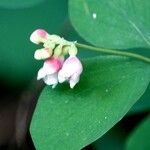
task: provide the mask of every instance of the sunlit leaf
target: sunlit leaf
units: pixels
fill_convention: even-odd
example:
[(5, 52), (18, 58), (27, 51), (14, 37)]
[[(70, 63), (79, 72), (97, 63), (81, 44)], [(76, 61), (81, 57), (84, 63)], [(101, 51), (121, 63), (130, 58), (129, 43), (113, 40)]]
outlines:
[(149, 48), (150, 46), (150, 10), (150, 4), (149, 0), (145, 0), (141, 2), (140, 0), (85, 0), (70, 0), (69, 3), (69, 8), (70, 18), (72, 22), (73, 25), (77, 31), (84, 39), (93, 44), (98, 46), (112, 48), (123, 49), (137, 47), (145, 47)]

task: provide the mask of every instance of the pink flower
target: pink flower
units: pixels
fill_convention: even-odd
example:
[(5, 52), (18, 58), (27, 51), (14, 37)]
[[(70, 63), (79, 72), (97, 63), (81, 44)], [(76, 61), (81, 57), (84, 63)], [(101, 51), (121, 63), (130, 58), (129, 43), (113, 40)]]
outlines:
[(49, 35), (45, 30), (41, 29), (39, 29), (35, 30), (31, 35), (30, 38), (31, 42), (35, 43), (36, 44), (44, 43), (46, 39), (47, 39)]
[(78, 83), (80, 78), (80, 74), (82, 73), (83, 69), (82, 65), (79, 59), (75, 56), (70, 56), (70, 57), (66, 59), (61, 69), (58, 73), (58, 79), (60, 83), (65, 82), (63, 81), (68, 81), (70, 84), (70, 88), (72, 88)]
[(58, 72), (61, 68), (63, 63), (63, 59), (61, 58), (55, 57), (51, 57), (45, 61), (43, 66), (38, 72), (37, 80), (43, 79), (46, 84), (48, 85), (52, 85), (52, 89), (53, 88), (58, 84)]

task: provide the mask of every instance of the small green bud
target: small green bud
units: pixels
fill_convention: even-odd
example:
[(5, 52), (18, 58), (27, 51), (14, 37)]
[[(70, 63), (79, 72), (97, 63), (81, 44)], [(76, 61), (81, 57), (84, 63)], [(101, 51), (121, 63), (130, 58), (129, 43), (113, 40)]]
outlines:
[(63, 55), (67, 55), (71, 46), (70, 45), (68, 46), (69, 45), (64, 45), (62, 49)]
[(77, 55), (78, 50), (77, 49), (77, 48), (74, 43), (72, 43), (68, 52), (70, 56), (74, 56)]
[(43, 46), (46, 48), (49, 48), (54, 49), (56, 44), (52, 41), (48, 40), (46, 40)]
[(54, 55), (52, 56), (61, 56), (62, 54), (62, 45), (58, 45), (54, 50)]

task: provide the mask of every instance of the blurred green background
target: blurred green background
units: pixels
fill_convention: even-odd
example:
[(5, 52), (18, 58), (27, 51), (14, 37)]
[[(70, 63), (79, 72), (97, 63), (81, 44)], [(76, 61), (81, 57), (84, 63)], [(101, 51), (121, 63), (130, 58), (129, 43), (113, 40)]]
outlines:
[(6, 8), (0, 8), (0, 20), (1, 18), (0, 25), (0, 43), (1, 41), (0, 48), (0, 52), (1, 60), (0, 58), (1, 78), (3, 79), (9, 84), (18, 85), (25, 84), (30, 81), (37, 72), (38, 68), (40, 68), (40, 62), (33, 60), (34, 51), (40, 47), (35, 45), (29, 41), (30, 34), (36, 29), (39, 28), (43, 28), (49, 32), (50, 33), (59, 33), (65, 21), (67, 13), (67, 5), (63, 5), (66, 4), (66, 0), (61, 0), (58, 5), (58, 1), (53, 0), (47, 1), (44, 0), (40, 3), (34, 2), (38, 4), (29, 6), (26, 8), (12, 8), (11, 3), (10, 4), (10, 9), (9, 6), (9, 2), (7, 3), (8, 7)]

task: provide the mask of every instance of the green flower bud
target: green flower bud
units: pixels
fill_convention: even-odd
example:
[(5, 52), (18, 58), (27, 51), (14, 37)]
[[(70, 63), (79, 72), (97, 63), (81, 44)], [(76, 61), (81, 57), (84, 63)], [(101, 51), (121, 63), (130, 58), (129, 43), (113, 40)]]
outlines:
[(64, 45), (62, 49), (63, 55), (67, 55), (69, 51), (70, 47), (71, 48), (70, 44), (68, 47), (68, 45)]
[(74, 43), (72, 43), (68, 52), (70, 56), (76, 56), (77, 52), (78, 52), (77, 49), (77, 48)]
[(61, 56), (62, 54), (62, 45), (58, 45), (54, 50), (54, 55), (52, 56)]
[(46, 48), (49, 48), (54, 49), (56, 44), (52, 41), (48, 40), (46, 40), (43, 46)]

